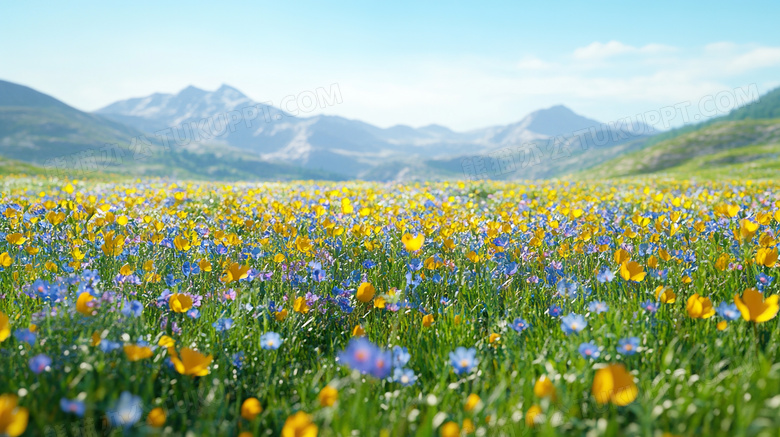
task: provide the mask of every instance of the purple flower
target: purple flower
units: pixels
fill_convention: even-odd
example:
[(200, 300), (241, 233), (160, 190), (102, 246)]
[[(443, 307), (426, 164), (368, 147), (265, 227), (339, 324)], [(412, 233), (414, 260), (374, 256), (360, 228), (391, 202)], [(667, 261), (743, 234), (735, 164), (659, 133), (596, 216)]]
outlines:
[(83, 417), (85, 412), (85, 406), (84, 402), (77, 400), (71, 400), (63, 397), (60, 401), (60, 406), (63, 412), (70, 413), (74, 414), (79, 417)]
[(518, 317), (511, 323), (510, 327), (516, 331), (516, 332), (520, 333), (529, 328), (531, 326), (523, 319)]
[(52, 362), (51, 358), (44, 354), (40, 354), (35, 356), (29, 360), (29, 367), (35, 374), (39, 374), (43, 372), (46, 368), (50, 366)]

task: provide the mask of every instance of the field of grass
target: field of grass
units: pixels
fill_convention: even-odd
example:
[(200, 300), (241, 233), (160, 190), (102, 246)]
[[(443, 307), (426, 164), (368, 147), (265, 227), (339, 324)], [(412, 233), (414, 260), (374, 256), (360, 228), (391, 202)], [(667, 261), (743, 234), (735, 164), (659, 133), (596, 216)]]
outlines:
[[(391, 184), (339, 183), (180, 184), (138, 181), (117, 183), (0, 178), (0, 435), (74, 435), (491, 436), (505, 435), (664, 436), (777, 436), (780, 431), (780, 332), (778, 328), (778, 234), (780, 230), (780, 185), (776, 182), (693, 183), (676, 181)], [(775, 153), (757, 147), (753, 154)], [(735, 158), (724, 151), (722, 163)]]

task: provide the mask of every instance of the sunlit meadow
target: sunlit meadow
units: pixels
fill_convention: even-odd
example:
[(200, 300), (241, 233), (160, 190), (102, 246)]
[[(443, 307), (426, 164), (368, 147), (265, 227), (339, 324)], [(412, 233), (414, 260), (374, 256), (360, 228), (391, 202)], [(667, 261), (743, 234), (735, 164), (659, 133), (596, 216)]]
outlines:
[(777, 435), (780, 424), (780, 366), (778, 362), (778, 233), (780, 229), (780, 184), (765, 182), (694, 183), (685, 181), (379, 184), (359, 183), (207, 184), (203, 183), (58, 181), (11, 177), (1, 180), (0, 233), (0, 435), (280, 435), (284, 436), (531, 435)]

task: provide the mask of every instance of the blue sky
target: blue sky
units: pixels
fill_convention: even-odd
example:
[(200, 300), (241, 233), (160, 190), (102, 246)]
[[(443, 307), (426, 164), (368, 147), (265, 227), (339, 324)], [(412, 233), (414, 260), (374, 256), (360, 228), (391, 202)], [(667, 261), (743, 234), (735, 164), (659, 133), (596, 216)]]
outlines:
[(536, 109), (563, 104), (584, 115), (606, 122), (728, 90), (753, 84), (763, 93), (780, 84), (780, 35), (775, 22), (780, 15), (780, 2), (604, 2), (540, 2), (532, 6), (516, 2), (230, 2), (45, 2), (25, 1), (0, 5), (0, 78), (28, 85), (83, 110), (94, 110), (117, 100), (160, 92), (176, 92), (189, 85), (211, 90), (228, 83), (258, 101), (278, 102), (286, 96), (338, 83), (343, 102), (320, 112), (358, 119), (386, 127), (396, 124), (419, 126), (436, 123), (460, 130), (513, 122)]

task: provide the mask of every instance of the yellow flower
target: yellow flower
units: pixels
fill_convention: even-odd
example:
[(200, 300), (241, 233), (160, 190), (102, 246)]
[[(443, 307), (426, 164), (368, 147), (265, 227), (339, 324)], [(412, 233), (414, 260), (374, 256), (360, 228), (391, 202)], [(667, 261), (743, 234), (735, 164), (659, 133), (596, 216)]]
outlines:
[(283, 309), (275, 313), (275, 320), (277, 321), (281, 321), (285, 320), (288, 314), (288, 310), (287, 309)]
[(12, 437), (20, 436), (25, 431), (27, 426), (29, 413), (27, 409), (22, 407), (18, 407), (18, 396), (11, 394), (0, 395), (0, 435), (6, 435)]
[(283, 437), (316, 437), (318, 434), (318, 427), (312, 423), (310, 415), (302, 411), (300, 411), (287, 418), (283, 427), (281, 435)]
[(297, 313), (305, 314), (309, 312), (310, 308), (307, 303), (305, 298), (303, 297), (299, 297), (295, 300), (293, 308)]
[(90, 343), (93, 347), (97, 346), (102, 342), (102, 338), (100, 333), (98, 331), (94, 331), (91, 337), (91, 343)]
[(296, 238), (295, 244), (298, 251), (302, 253), (308, 253), (312, 248), (312, 244), (311, 240), (305, 237), (301, 236), (300, 236)]
[(415, 236), (413, 236), (409, 233), (407, 233), (402, 236), (402, 242), (404, 245), (407, 252), (414, 252), (419, 251), (423, 244), (424, 244), (425, 238), (423, 234), (418, 234)]
[(748, 288), (743, 293), (742, 298), (738, 295), (734, 295), (734, 300), (744, 320), (759, 323), (765, 322), (774, 318), (777, 314), (779, 309), (778, 300), (780, 296), (776, 295), (772, 295), (765, 299), (759, 291), (753, 288)]
[(592, 394), (598, 403), (603, 404), (610, 402), (619, 406), (624, 406), (629, 404), (637, 398), (638, 394), (638, 388), (634, 382), (632, 375), (628, 372), (622, 364), (611, 364), (598, 370), (595, 375), (592, 387)]
[(457, 423), (452, 421), (448, 421), (441, 426), (440, 431), (440, 437), (460, 437), (460, 428)]
[(93, 296), (87, 292), (82, 292), (77, 299), (76, 308), (78, 312), (84, 315), (91, 316), (93, 313), (93, 308), (91, 308), (87, 305), (89, 301), (95, 300)]
[(534, 392), (535, 396), (542, 398), (549, 397), (553, 400), (555, 400), (557, 396), (555, 387), (551, 381), (546, 375), (542, 375), (534, 384)]
[(259, 414), (263, 411), (262, 407), (259, 400), (257, 398), (251, 397), (244, 401), (241, 407), (241, 416), (248, 421), (252, 421)]
[(497, 333), (491, 333), (489, 337), (489, 343), (492, 344), (493, 344), (499, 341), (500, 339), (500, 335)]
[(191, 244), (189, 240), (181, 236), (176, 236), (174, 239), (174, 246), (175, 246), (177, 250), (184, 252), (188, 251), (191, 248)]
[(221, 279), (222, 282), (229, 283), (235, 282), (244, 279), (248, 276), (249, 267), (236, 263), (232, 263), (224, 273), (223, 277)]
[(124, 244), (125, 240), (125, 236), (122, 234), (117, 234), (116, 236), (114, 231), (110, 231), (104, 235), (104, 242), (101, 248), (106, 256), (119, 256), (123, 251)]
[(626, 260), (621, 264), (620, 273), (623, 279), (627, 281), (632, 280), (630, 281), (640, 282), (646, 277), (646, 273), (641, 265), (634, 261)]
[(432, 326), (434, 323), (434, 319), (432, 314), (428, 314), (423, 317), (422, 322), (423, 326), (427, 328), (428, 327)]
[(375, 289), (372, 284), (367, 282), (363, 282), (359, 287), (356, 293), (356, 296), (358, 300), (364, 303), (371, 301), (375, 294)]
[(120, 269), (119, 273), (124, 276), (128, 276), (133, 274), (134, 272), (134, 268), (129, 264), (124, 264)]
[(20, 233), (12, 233), (5, 236), (8, 243), (16, 245), (22, 245), (27, 239)]
[(201, 271), (206, 272), (211, 272), (212, 270), (212, 265), (208, 260), (204, 258), (205, 259), (201, 259), (198, 263), (199, 266)]
[(676, 302), (676, 295), (670, 287), (666, 286), (658, 286), (655, 291), (655, 295), (658, 300), (663, 303), (671, 304)]
[(628, 252), (623, 249), (619, 249), (615, 252), (614, 257), (614, 259), (617, 264), (621, 264), (624, 262), (629, 260), (630, 256)]
[(774, 267), (777, 262), (778, 258), (778, 248), (776, 247), (771, 249), (769, 248), (760, 248), (757, 253), (755, 259), (756, 263), (768, 267)]
[(338, 399), (338, 390), (333, 387), (327, 384), (318, 394), (318, 399), (321, 407), (328, 407), (333, 406)]
[(464, 418), (462, 426), (462, 430), (465, 434), (469, 434), (474, 433), (476, 429), (474, 424), (472, 420), (468, 418)]
[(352, 332), (352, 336), (355, 337), (360, 337), (365, 335), (365, 330), (363, 329), (361, 325), (357, 325), (353, 328)]
[(175, 354), (171, 356), (171, 359), (177, 372), (183, 375), (196, 376), (204, 376), (209, 374), (209, 366), (213, 359), (212, 355), (204, 355), (197, 351), (187, 348), (183, 348), (180, 352), (181, 358), (177, 357)]
[(533, 427), (537, 422), (537, 418), (540, 422), (543, 419), (541, 407), (537, 405), (532, 405), (526, 413), (525, 418), (525, 422), (527, 427)]
[(718, 321), (717, 328), (720, 331), (722, 331), (726, 329), (728, 324), (727, 321), (724, 320), (719, 322)]
[(159, 428), (165, 424), (167, 416), (163, 408), (157, 407), (150, 411), (147, 417), (147, 424), (152, 427)]
[(188, 295), (179, 293), (173, 293), (169, 298), (169, 306), (171, 310), (177, 313), (183, 313), (187, 311), (192, 308), (193, 303), (192, 299)]
[(5, 253), (0, 254), (0, 267), (8, 267), (12, 264), (14, 259), (10, 256), (9, 256), (8, 252), (3, 252)]
[(715, 309), (713, 308), (711, 300), (698, 294), (694, 294), (687, 300), (686, 309), (690, 317), (704, 319), (711, 317), (715, 314)]
[(0, 342), (5, 341), (10, 335), (10, 325), (8, 316), (2, 312), (0, 312)]
[(159, 339), (158, 344), (159, 346), (167, 348), (171, 348), (171, 347), (175, 346), (175, 340), (167, 335), (164, 335)]
[(473, 393), (467, 397), (467, 399), (464, 408), (465, 411), (470, 412), (474, 410), (478, 405), (481, 401), (481, 399), (477, 394)]
[(386, 307), (386, 301), (384, 297), (380, 296), (374, 300), (374, 308), (383, 309)]
[(741, 219), (740, 222), (739, 237), (744, 240), (748, 240), (752, 239), (758, 229), (759, 224), (754, 222), (747, 219)]
[(124, 346), (124, 351), (128, 357), (129, 361), (133, 362), (148, 358), (153, 355), (152, 349), (147, 346), (141, 346), (134, 344), (129, 344)]

